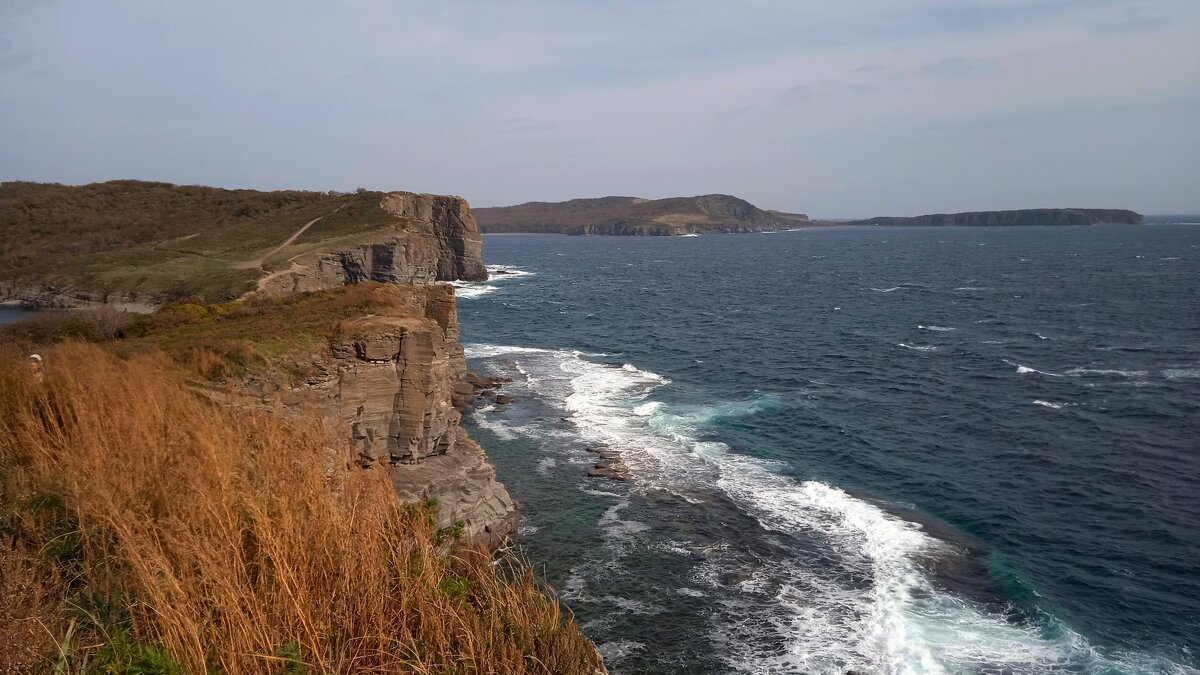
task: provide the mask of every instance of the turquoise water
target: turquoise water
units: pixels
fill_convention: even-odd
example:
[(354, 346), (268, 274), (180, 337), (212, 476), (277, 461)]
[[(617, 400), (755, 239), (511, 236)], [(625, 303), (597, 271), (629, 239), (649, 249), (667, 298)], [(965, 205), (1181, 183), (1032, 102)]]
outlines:
[[(460, 288), (459, 316), (473, 369), (513, 377), (514, 406), (481, 406), (467, 420), (523, 507), (522, 546), (601, 646), (615, 672), (1114, 673), (1195, 672), (1200, 644), (1200, 533), (1200, 227), (1157, 225), (1079, 228), (937, 229), (836, 228), (785, 233), (663, 239), (485, 236), (485, 259), (514, 273)], [(620, 450), (633, 475), (628, 483), (585, 478), (598, 445)]]

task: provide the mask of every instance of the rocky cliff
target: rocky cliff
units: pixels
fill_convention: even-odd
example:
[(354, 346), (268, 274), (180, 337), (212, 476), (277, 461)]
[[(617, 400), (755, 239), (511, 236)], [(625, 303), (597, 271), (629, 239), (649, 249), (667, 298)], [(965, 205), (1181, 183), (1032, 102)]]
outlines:
[(934, 214), (911, 217), (881, 217), (844, 223), (855, 225), (910, 226), (1070, 226), (1109, 223), (1139, 224), (1144, 219), (1142, 215), (1132, 211), (1112, 209), (1088, 209), (1069, 208), (1065, 209), (1035, 209), (969, 212), (950, 214)]
[[(336, 336), (313, 351), (298, 355), (294, 369), (308, 373), (302, 381), (285, 382), (273, 377), (249, 376), (233, 381), (231, 386), (207, 389), (207, 395), (242, 408), (275, 410), (283, 415), (318, 410), (335, 430), (342, 430), (353, 446), (355, 462), (367, 469), (388, 471), (399, 496), (406, 500), (436, 499), (438, 506), (438, 527), (452, 528), (461, 522), (464, 539), (496, 548), (515, 533), (519, 516), (518, 507), (501, 483), (483, 450), (462, 430), (460, 407), (470, 402), (472, 391), (459, 338), (454, 289), (446, 284), (416, 286), (371, 284), (356, 292), (370, 294), (371, 314), (339, 322)], [(331, 292), (335, 304), (349, 289)], [(294, 304), (283, 312), (296, 312)], [(239, 328), (253, 330), (253, 323)]]
[(272, 294), (325, 289), (366, 280), (411, 284), (485, 279), (479, 232), (467, 203), (458, 197), (402, 192), (264, 192), (125, 181), (80, 186), (0, 183), (0, 300), (38, 307), (82, 307), (110, 303), (143, 310), (186, 298), (220, 303), (259, 289)]
[(482, 259), (482, 239), (468, 204), (460, 197), (402, 192), (391, 192), (384, 195), (378, 206), (404, 225), (372, 232), (363, 240), (348, 244), (334, 242), (317, 250), (294, 257), (287, 268), (260, 280), (258, 290), (272, 295), (326, 289), (369, 280), (397, 284), (423, 284), (456, 280), (479, 281), (488, 278)]
[(661, 236), (713, 232), (754, 232), (787, 229), (812, 225), (806, 215), (763, 210), (742, 199), (728, 195), (708, 195), (651, 200), (632, 197), (608, 197), (592, 199), (579, 199), (556, 203), (534, 202), (508, 207), (474, 209), (481, 229), (484, 233), (509, 233), (522, 232), (591, 235)]

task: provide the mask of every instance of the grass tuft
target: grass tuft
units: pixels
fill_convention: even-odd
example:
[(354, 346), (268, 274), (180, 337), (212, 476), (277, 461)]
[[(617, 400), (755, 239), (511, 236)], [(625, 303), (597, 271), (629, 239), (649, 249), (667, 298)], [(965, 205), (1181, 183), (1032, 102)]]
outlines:
[(17, 353), (0, 353), (0, 509), (5, 535), (0, 550), (0, 672), (124, 673), (592, 673), (600, 666), (599, 658), (555, 600), (545, 595), (526, 566), (512, 561), (497, 565), (485, 551), (460, 549), (446, 555), (425, 505), (400, 504), (384, 472), (356, 469), (349, 448), (329, 434), (316, 415), (289, 422), (262, 414), (231, 413), (188, 391), (170, 356), (152, 351), (121, 360), (105, 347), (65, 343), (46, 352), (46, 379), (36, 382)]

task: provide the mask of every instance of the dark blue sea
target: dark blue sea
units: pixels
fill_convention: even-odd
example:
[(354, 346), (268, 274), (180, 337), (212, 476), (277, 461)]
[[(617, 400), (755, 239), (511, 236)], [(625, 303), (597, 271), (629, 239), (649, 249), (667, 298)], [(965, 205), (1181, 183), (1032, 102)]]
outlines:
[(30, 313), (15, 307), (0, 306), (0, 324), (11, 323), (27, 317)]
[[(520, 545), (620, 673), (1195, 673), (1200, 658), (1200, 226), (1158, 224), (1069, 228), (831, 228), (767, 234), (643, 238), (518, 235), (484, 237), (492, 280), (460, 287), (459, 315), (472, 369), (515, 379), (505, 390), (517, 400), (507, 407), (483, 402), (467, 419), (523, 510)], [(632, 475), (628, 482), (587, 478), (591, 447), (621, 451)]]

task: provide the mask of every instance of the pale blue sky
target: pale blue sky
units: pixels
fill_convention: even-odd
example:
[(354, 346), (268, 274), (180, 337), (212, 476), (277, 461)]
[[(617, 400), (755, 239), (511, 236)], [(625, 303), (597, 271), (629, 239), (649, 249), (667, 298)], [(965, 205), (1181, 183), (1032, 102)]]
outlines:
[(833, 217), (1047, 206), (1129, 207), (1146, 212), (1200, 211), (1200, 3), (1195, 0), (724, 0), (566, 1), (522, 0), (201, 2), (4, 0), (0, 11), (0, 178), (78, 183), (124, 177), (253, 188), (400, 189), (461, 194), (478, 206), (616, 194), (656, 197), (725, 191), (763, 206)]

